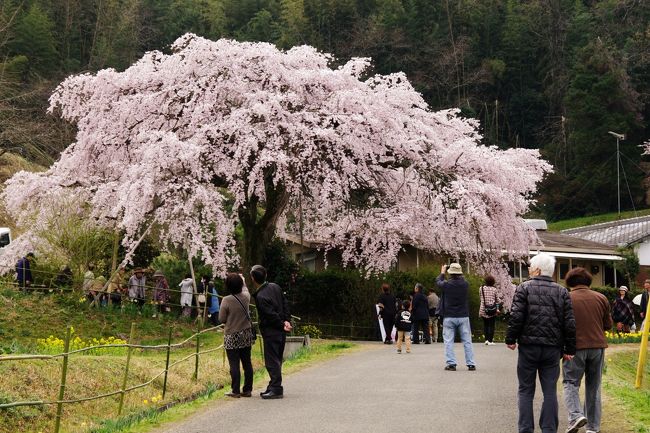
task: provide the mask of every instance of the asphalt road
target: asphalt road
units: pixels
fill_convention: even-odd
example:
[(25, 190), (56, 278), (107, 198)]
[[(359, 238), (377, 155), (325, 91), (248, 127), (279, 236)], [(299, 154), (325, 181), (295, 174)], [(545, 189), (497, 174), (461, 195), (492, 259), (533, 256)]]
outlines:
[[(395, 347), (374, 342), (364, 350), (321, 363), (285, 377), (284, 381), (285, 395), (283, 400), (261, 400), (258, 389), (250, 399), (220, 400), (182, 422), (176, 423), (158, 431), (169, 433), (213, 433), (222, 432), (273, 433), (357, 433), (362, 432), (385, 433), (403, 432), (466, 433), (489, 433), (516, 432), (517, 417), (516, 398), (516, 352), (510, 351), (503, 345), (490, 346), (474, 345), (477, 371), (469, 372), (462, 364), (462, 346), (456, 343), (456, 353), (460, 364), (457, 372), (444, 371), (444, 348), (442, 343), (414, 346), (411, 354), (396, 354)], [(560, 408), (560, 433), (566, 429), (566, 416), (559, 392)], [(536, 404), (536, 418), (539, 413), (539, 398)]]

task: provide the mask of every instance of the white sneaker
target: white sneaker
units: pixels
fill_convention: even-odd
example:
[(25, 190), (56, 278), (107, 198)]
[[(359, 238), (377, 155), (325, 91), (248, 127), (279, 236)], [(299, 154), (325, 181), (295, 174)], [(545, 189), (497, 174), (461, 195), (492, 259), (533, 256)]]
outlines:
[(569, 423), (569, 425), (566, 431), (566, 433), (577, 433), (580, 429), (582, 427), (587, 423), (587, 418), (583, 416), (582, 416)]
[(486, 340), (484, 344), (487, 346), (489, 345), (489, 341)]
[(491, 341), (486, 344), (492, 346), (495, 345), (497, 344)]

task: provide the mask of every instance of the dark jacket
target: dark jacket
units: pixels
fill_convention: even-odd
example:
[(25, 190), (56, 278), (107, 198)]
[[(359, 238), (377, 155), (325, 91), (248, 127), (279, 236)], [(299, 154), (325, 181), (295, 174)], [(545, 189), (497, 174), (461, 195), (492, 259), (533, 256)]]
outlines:
[(449, 280), (445, 280), (444, 274), (440, 274), (436, 280), (436, 285), (442, 289), (441, 302), (444, 307), (441, 313), (443, 317), (449, 317), (456, 318), (469, 317), (468, 294), (468, 290), (469, 286), (466, 280), (462, 276), (459, 278), (450, 278)]
[(571, 355), (576, 354), (576, 324), (570, 296), (566, 289), (545, 276), (537, 276), (523, 283), (517, 287), (512, 304), (511, 313), (505, 340), (506, 344), (539, 345), (560, 347), (564, 354)]
[(398, 331), (410, 331), (412, 327), (411, 314), (408, 310), (400, 309), (397, 313), (395, 317), (395, 326)]
[(428, 320), (429, 316), (428, 309), (428, 300), (426, 296), (419, 292), (415, 292), (413, 298), (411, 312), (411, 320), (415, 321)]
[(256, 292), (254, 296), (258, 313), (260, 331), (264, 335), (280, 334), (284, 332), (284, 322), (291, 320), (290, 312), (288, 302), (281, 289), (276, 283), (264, 283)]
[(623, 298), (617, 297), (614, 302), (612, 308), (612, 315), (614, 322), (618, 323), (622, 323), (630, 326), (634, 323), (634, 311), (633, 302), (627, 298), (627, 296)]
[(15, 267), (17, 275), (17, 279), (20, 286), (24, 285), (26, 281), (33, 282), (33, 280), (30, 265), (30, 261), (25, 257), (21, 257), (23, 258), (19, 259)]
[(646, 289), (642, 294), (640, 306), (640, 312), (644, 314), (645, 315), (647, 308), (648, 303), (650, 296), (650, 294)]
[(384, 306), (381, 314), (387, 317), (392, 317), (397, 313), (396, 306), (396, 298), (392, 294), (388, 293), (382, 293), (379, 297), (378, 302)]

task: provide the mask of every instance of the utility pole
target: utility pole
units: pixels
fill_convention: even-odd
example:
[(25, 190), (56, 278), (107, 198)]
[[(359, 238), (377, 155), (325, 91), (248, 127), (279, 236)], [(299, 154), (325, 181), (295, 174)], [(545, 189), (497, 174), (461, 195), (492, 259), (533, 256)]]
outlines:
[(625, 140), (625, 134), (622, 134), (611, 131), (608, 131), (608, 133), (616, 138), (616, 143), (617, 177), (617, 190), (618, 212), (618, 218), (620, 219), (621, 210), (620, 187), (620, 159), (619, 140)]

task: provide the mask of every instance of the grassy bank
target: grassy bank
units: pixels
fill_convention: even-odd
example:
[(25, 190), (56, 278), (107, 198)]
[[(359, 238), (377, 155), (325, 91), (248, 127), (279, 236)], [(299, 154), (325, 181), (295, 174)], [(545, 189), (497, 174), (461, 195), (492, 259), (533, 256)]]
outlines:
[[(637, 433), (650, 433), (650, 365), (646, 365), (644, 379), (642, 388), (637, 390), (634, 386), (638, 357), (638, 350), (631, 350), (619, 351), (612, 353), (608, 353), (606, 370), (603, 376), (603, 389), (607, 398), (607, 409), (605, 413), (610, 415), (610, 420), (603, 419), (603, 431), (613, 432), (630, 431)], [(612, 414), (615, 421), (611, 422)]]
[(175, 316), (164, 316), (152, 320), (150, 310), (145, 309), (145, 314), (139, 315), (136, 309), (130, 306), (124, 310), (108, 308), (101, 309), (89, 308), (87, 302), (79, 303), (81, 294), (46, 294), (37, 292), (25, 294), (10, 288), (0, 290), (0, 353), (29, 353), (36, 350), (36, 339), (52, 336), (62, 338), (67, 326), (72, 325), (75, 329), (76, 335), (84, 339), (111, 337), (128, 338), (132, 321), (136, 324), (138, 339), (148, 344), (164, 342), (170, 326), (174, 327), (174, 339), (184, 338), (194, 333), (197, 325), (191, 321), (180, 319)]
[(590, 225), (608, 222), (616, 221), (620, 219), (625, 219), (643, 216), (650, 215), (650, 209), (643, 209), (635, 211), (627, 211), (621, 212), (620, 217), (616, 212), (604, 214), (588, 216), (564, 220), (548, 223), (548, 231), (558, 231)]

